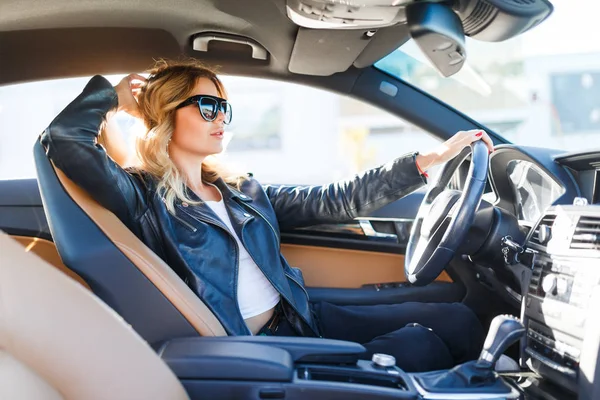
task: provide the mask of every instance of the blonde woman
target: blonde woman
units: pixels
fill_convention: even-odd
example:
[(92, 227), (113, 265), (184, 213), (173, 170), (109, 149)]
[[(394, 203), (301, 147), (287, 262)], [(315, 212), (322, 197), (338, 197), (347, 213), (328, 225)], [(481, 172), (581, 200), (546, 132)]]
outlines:
[[(280, 229), (345, 221), (369, 213), (408, 194), (427, 183), (422, 171), (452, 158), (473, 141), (483, 139), (493, 151), (489, 137), (482, 131), (459, 132), (438, 149), (425, 154), (408, 153), (383, 166), (369, 170), (344, 181), (322, 186), (304, 187), (262, 185), (251, 176), (229, 174), (209, 157), (223, 151), (223, 133), (234, 112), (222, 83), (213, 71), (193, 61), (177, 62), (160, 61), (149, 73), (148, 79), (136, 74), (127, 75), (115, 88), (102, 76), (93, 77), (80, 95), (59, 114), (41, 136), (41, 141), (56, 166), (116, 215), (147, 245), (168, 263), (214, 313), (229, 335), (275, 335), (323, 337), (353, 341), (364, 344), (367, 358), (376, 351), (395, 355), (399, 366), (411, 372), (445, 368), (477, 357), (483, 338), (482, 327), (473, 313), (462, 304), (436, 304), (414, 303), (366, 306), (340, 306), (324, 302), (310, 304), (300, 271), (290, 267), (280, 252)], [(136, 168), (122, 169), (97, 142), (98, 133), (115, 112), (122, 110), (143, 120), (148, 132), (137, 144), (139, 164)]]

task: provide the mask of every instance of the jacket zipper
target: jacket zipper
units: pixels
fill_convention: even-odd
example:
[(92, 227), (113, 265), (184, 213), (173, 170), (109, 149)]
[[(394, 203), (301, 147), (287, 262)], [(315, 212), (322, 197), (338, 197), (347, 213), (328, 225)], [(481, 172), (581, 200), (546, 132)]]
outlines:
[[(230, 238), (234, 242), (234, 246), (236, 254), (236, 267), (234, 271), (234, 283), (233, 287), (235, 304), (236, 304), (236, 310), (238, 314), (242, 321), (245, 321), (241, 312), (238, 301), (237, 296), (238, 277), (239, 265), (239, 255), (240, 251), (237, 242), (227, 227), (217, 222), (207, 218), (198, 217), (191, 214), (181, 207), (179, 207), (182, 212), (194, 219), (203, 222), (208, 223), (223, 229)], [(252, 333), (244, 322), (247, 332)]]
[(186, 221), (176, 215), (177, 214), (171, 213), (172, 216), (181, 223), (193, 232), (197, 232), (197, 228), (192, 225)]
[(276, 241), (279, 248), (281, 245), (279, 236), (277, 232), (273, 226), (268, 220), (262, 213), (252, 206), (248, 205), (250, 204), (243, 203), (243, 204), (251, 209), (261, 216), (261, 218), (265, 220), (272, 230), (275, 235)]
[(230, 236), (233, 238), (228, 228), (219, 222), (211, 219), (206, 218), (193, 215), (187, 211), (184, 207), (180, 206), (178, 206), (180, 210), (191, 218), (200, 222), (205, 222), (217, 226), (222, 229)]
[[(254, 211), (264, 219), (270, 227), (275, 235), (276, 240), (278, 245), (279, 248), (280, 246), (280, 240), (279, 236), (277, 232), (273, 226), (265, 216), (257, 209), (243, 201), (241, 203)], [(239, 195), (246, 196), (246, 195), (239, 191), (233, 188), (228, 188), (233, 192), (235, 192), (239, 194)], [(222, 197), (223, 199), (223, 195), (222, 192), (216, 185), (212, 184), (210, 185), (213, 186), (218, 190)]]

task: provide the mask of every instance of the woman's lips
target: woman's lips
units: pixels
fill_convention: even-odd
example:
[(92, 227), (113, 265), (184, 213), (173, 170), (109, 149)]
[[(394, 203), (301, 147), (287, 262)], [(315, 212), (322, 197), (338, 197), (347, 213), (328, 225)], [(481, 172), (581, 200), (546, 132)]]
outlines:
[(222, 131), (218, 131), (213, 133), (210, 135), (219, 139), (222, 139), (224, 134), (224, 132)]

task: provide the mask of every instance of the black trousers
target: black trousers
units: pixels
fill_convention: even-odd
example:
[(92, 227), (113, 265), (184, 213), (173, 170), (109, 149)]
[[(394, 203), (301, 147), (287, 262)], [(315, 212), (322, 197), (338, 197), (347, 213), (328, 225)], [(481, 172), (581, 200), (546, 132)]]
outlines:
[[(417, 372), (451, 368), (457, 364), (477, 358), (483, 345), (484, 331), (475, 314), (467, 307), (459, 303), (426, 303), (412, 302), (388, 305), (340, 306), (325, 302), (319, 302), (312, 305), (324, 338), (343, 340), (361, 343), (367, 350), (360, 358), (369, 360), (374, 353), (386, 353), (395, 357), (397, 366), (408, 372)], [(271, 320), (258, 334), (279, 336), (298, 336), (282, 315), (274, 325)]]

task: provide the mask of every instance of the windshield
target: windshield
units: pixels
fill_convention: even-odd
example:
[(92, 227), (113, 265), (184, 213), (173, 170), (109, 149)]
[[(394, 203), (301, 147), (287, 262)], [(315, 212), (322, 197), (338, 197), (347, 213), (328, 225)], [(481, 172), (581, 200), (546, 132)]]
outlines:
[(410, 41), (377, 63), (376, 67), (417, 87), (461, 111), (516, 144), (572, 150), (579, 150), (600, 147), (600, 122), (600, 26), (597, 20), (600, 10), (600, 0), (557, 0), (552, 2), (555, 8), (553, 14), (543, 23), (520, 36), (500, 43), (483, 42), (467, 39), (467, 63), (459, 73), (449, 78), (444, 78), (430, 66), (414, 42)]

